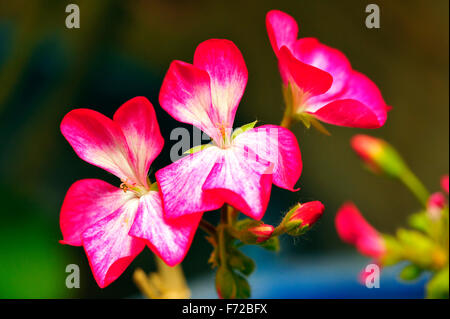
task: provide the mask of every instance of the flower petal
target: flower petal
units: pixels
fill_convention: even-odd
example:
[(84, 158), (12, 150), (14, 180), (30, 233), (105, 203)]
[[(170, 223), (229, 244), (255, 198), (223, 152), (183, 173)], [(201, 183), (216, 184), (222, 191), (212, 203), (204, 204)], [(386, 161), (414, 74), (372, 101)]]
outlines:
[(326, 92), (326, 93), (310, 97), (308, 101), (309, 107), (309, 111), (315, 111), (310, 107), (313, 105), (329, 103), (333, 97), (342, 92), (350, 76), (352, 71), (350, 63), (344, 54), (338, 50), (325, 45), (321, 43), (315, 38), (303, 38), (296, 41), (292, 52), (295, 57), (302, 62), (315, 67), (328, 73), (332, 76), (332, 85)]
[(151, 103), (144, 97), (135, 97), (122, 105), (115, 113), (113, 119), (120, 127), (126, 139), (128, 146), (134, 157), (134, 171), (136, 172), (140, 185), (147, 187), (147, 176), (150, 166), (154, 159), (158, 156), (162, 149), (164, 144), (164, 140), (161, 135), (155, 112)]
[(61, 131), (73, 148), (79, 157), (91, 164), (102, 168), (115, 175), (121, 179), (136, 182), (137, 180), (130, 162), (132, 155), (128, 147), (124, 136), (118, 124), (100, 113), (89, 109), (75, 109), (68, 113), (64, 118), (61, 124)]
[(319, 119), (324, 122), (336, 125), (351, 127), (366, 128), (378, 128), (384, 125), (387, 118), (387, 111), (389, 108), (385, 103), (377, 86), (363, 74), (353, 71), (345, 89), (338, 97), (338, 99), (320, 108), (316, 111), (311, 113)]
[(303, 92), (313, 96), (325, 93), (331, 87), (333, 80), (332, 76), (327, 72), (298, 60), (286, 46), (280, 48), (279, 59), (280, 70), (285, 86), (289, 81), (294, 81), (295, 83)]
[(165, 220), (163, 214), (162, 201), (159, 192), (152, 191), (140, 198), (138, 210), (133, 224), (129, 234), (136, 237), (146, 240), (149, 247), (156, 254), (170, 266), (174, 266), (183, 260), (189, 248), (203, 213), (191, 214), (175, 219)]
[(337, 231), (341, 239), (347, 243), (354, 244), (360, 253), (369, 256), (377, 258), (381, 256), (385, 251), (383, 240), (379, 234), (362, 216), (356, 206), (352, 203), (345, 203), (339, 210), (336, 216), (335, 223)]
[(202, 190), (202, 186), (217, 160), (220, 155), (219, 147), (211, 146), (193, 154), (189, 154), (176, 162), (161, 169), (155, 174), (163, 199), (163, 205), (166, 218), (176, 218), (184, 215), (212, 210), (222, 207), (223, 201), (205, 195)]
[(264, 125), (250, 130), (238, 135), (233, 143), (242, 147), (246, 146), (263, 159), (273, 164), (272, 180), (274, 184), (282, 188), (293, 190), (296, 183), (301, 175), (302, 167), (302, 162), (300, 150), (297, 139), (291, 131), (282, 127), (273, 125)]
[(219, 198), (224, 202), (228, 203), (243, 213), (255, 219), (260, 220), (264, 215), (270, 196), (272, 180), (272, 175), (271, 173), (273, 164), (265, 161), (251, 150), (247, 148), (234, 147), (220, 151), (220, 156), (207, 178), (203, 186), (203, 190), (210, 196), (214, 198)]
[(210, 77), (206, 71), (187, 63), (180, 61), (173, 61), (170, 66), (165, 77), (160, 91), (159, 100), (162, 107), (165, 110), (176, 120), (185, 123), (194, 125), (209, 135), (214, 141), (219, 141), (221, 136), (217, 130), (213, 121), (215, 117), (211, 99), (211, 92)]
[(113, 213), (102, 219), (84, 231), (83, 236), (83, 245), (87, 254), (95, 279), (100, 287), (103, 288), (107, 286), (121, 275), (136, 256), (142, 251), (145, 246), (145, 241), (141, 239), (135, 238), (128, 234), (134, 219), (139, 203), (138, 198), (133, 198), (120, 208)]
[(244, 92), (248, 77), (248, 72), (242, 54), (232, 41), (221, 39), (211, 39), (201, 43), (196, 49), (194, 56), (194, 66), (204, 70), (209, 74), (211, 81), (211, 95), (213, 107), (211, 120), (215, 126), (219, 126), (228, 129), (232, 128), (236, 111), (239, 103)]
[(288, 14), (278, 10), (272, 10), (267, 13), (266, 18), (266, 26), (270, 42), (275, 53), (278, 57), (279, 49), (283, 46), (287, 46), (288, 48), (292, 48), (297, 38), (298, 31), (298, 27), (297, 23), (294, 18), (289, 15)]
[(60, 225), (63, 236), (61, 243), (77, 246), (82, 246), (82, 234), (84, 230), (98, 221), (111, 214), (126, 203), (133, 195), (129, 193), (125, 193), (120, 189), (109, 184), (101, 180), (95, 179), (85, 179), (76, 182), (71, 186), (66, 195), (61, 209), (60, 218)]

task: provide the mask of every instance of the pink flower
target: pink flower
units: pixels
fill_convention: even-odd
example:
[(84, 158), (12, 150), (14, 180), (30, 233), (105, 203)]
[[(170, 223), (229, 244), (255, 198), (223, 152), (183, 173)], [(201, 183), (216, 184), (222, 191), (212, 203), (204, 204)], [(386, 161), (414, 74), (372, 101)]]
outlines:
[(449, 194), (449, 177), (450, 176), (446, 175), (441, 178), (441, 186), (444, 191), (448, 194)]
[(364, 75), (352, 69), (348, 59), (340, 51), (322, 44), (316, 38), (307, 38), (297, 39), (298, 26), (294, 18), (284, 12), (273, 10), (266, 15), (266, 26), (271, 44), (278, 59), (281, 76), (285, 87), (288, 91), (291, 106), (296, 116), (307, 118), (311, 116), (327, 123), (343, 126), (366, 128), (379, 128), (386, 122), (388, 107), (385, 103), (377, 86)]
[(98, 179), (86, 179), (78, 181), (71, 186), (67, 193), (61, 210), (60, 223), (63, 236), (61, 243), (76, 246), (84, 246), (89, 262), (98, 285), (103, 288), (119, 277), (137, 255), (143, 250), (146, 245), (169, 265), (175, 265), (183, 259), (191, 243), (195, 231), (201, 218), (201, 212), (168, 222), (163, 217), (161, 197), (156, 184), (150, 184), (147, 175), (150, 165), (162, 149), (164, 141), (161, 135), (153, 107), (145, 97), (136, 97), (122, 105), (114, 115), (112, 120), (95, 111), (87, 109), (77, 109), (70, 112), (65, 116), (61, 124), (61, 131), (80, 158), (117, 176), (122, 180), (121, 189)]
[(217, 209), (226, 202), (247, 215), (255, 219), (261, 219), (267, 207), (272, 183), (283, 188), (292, 190), (301, 173), (302, 166), (300, 150), (296, 138), (289, 130), (273, 125), (267, 125), (249, 129), (242, 133), (230, 135), (236, 111), (247, 82), (247, 69), (241, 53), (233, 43), (227, 40), (211, 39), (200, 44), (195, 51), (193, 64), (177, 61), (172, 62), (164, 80), (160, 93), (160, 105), (176, 120), (197, 126), (212, 138), (213, 143), (200, 151), (189, 155), (158, 171), (156, 177), (162, 193), (165, 216), (172, 218), (192, 213)]
[(383, 256), (386, 250), (383, 238), (381, 236), (363, 217), (355, 205), (349, 202), (342, 205), (337, 214), (335, 220), (335, 224), (338, 234), (343, 241), (355, 245), (358, 250), (361, 254), (375, 258)]

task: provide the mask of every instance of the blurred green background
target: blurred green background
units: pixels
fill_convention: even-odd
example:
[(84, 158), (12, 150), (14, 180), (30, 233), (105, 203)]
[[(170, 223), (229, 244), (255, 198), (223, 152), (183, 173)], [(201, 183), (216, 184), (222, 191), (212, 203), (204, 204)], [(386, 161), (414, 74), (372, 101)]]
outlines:
[[(354, 1), (309, 1), (305, 0), (279, 1), (142, 1), (80, 0), (74, 1), (0, 0), (0, 217), (0, 298), (128, 297), (138, 293), (130, 278), (137, 265), (148, 271), (154, 268), (151, 254), (147, 248), (118, 280), (105, 289), (97, 288), (82, 248), (60, 245), (59, 212), (66, 191), (74, 181), (84, 178), (99, 178), (118, 186), (118, 179), (78, 158), (59, 131), (60, 121), (69, 110), (81, 107), (93, 108), (110, 117), (122, 103), (135, 96), (144, 95), (154, 104), (166, 144), (162, 154), (154, 163), (153, 172), (169, 163), (170, 146), (177, 142), (169, 140), (171, 129), (180, 125), (161, 109), (158, 103), (158, 92), (164, 75), (172, 59), (191, 61), (198, 43), (210, 38), (226, 38), (234, 41), (243, 53), (249, 72), (248, 84), (236, 116), (235, 127), (258, 119), (261, 124), (278, 124), (282, 117), (283, 105), (277, 63), (266, 34), (265, 15), (270, 9), (280, 9), (294, 16), (300, 27), (300, 37), (312, 36), (346, 53), (354, 68), (369, 76), (379, 86), (387, 103), (394, 106), (383, 129), (372, 131), (326, 126), (332, 134), (331, 138), (297, 124), (293, 129), (299, 140), (305, 166), (299, 184), (301, 190), (294, 194), (274, 188), (265, 221), (276, 223), (287, 209), (297, 201), (320, 200), (327, 206), (322, 220), (310, 233), (298, 240), (283, 238), (281, 255), (329, 254), (354, 249), (339, 241), (334, 228), (334, 215), (344, 200), (353, 200), (372, 224), (381, 231), (392, 231), (404, 223), (406, 216), (419, 208), (412, 195), (397, 182), (373, 176), (363, 169), (349, 146), (349, 139), (353, 134), (363, 132), (384, 138), (395, 145), (430, 191), (439, 190), (439, 177), (449, 169), (449, 93), (448, 1)], [(189, 279), (212, 272), (207, 262), (210, 248), (200, 230), (183, 265)], [(381, 8), (381, 29), (365, 28), (365, 5), (376, 2)], [(65, 267), (72, 262), (81, 266), (81, 288), (69, 290), (65, 286)], [(70, 3), (79, 4), (81, 14), (81, 29), (67, 29), (65, 7)]]

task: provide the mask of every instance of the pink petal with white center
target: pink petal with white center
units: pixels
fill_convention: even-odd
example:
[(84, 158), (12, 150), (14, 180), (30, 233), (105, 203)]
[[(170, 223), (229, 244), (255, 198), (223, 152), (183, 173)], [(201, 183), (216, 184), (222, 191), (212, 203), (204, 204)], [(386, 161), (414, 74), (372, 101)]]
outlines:
[(60, 243), (77, 246), (82, 246), (82, 235), (83, 231), (98, 221), (111, 214), (125, 204), (128, 200), (134, 196), (132, 193), (124, 193), (124, 191), (101, 180), (95, 179), (85, 179), (76, 182), (71, 186), (66, 195), (61, 209), (60, 218), (60, 225), (63, 237)]
[(273, 125), (264, 125), (245, 132), (239, 135), (235, 138), (233, 143), (237, 146), (244, 147), (246, 146), (261, 158), (273, 164), (272, 178), (274, 184), (282, 188), (288, 189), (293, 191), (296, 183), (301, 175), (302, 167), (302, 162), (300, 150), (297, 139), (291, 131), (282, 127)]
[(126, 204), (113, 213), (102, 219), (87, 229), (83, 233), (83, 245), (87, 254), (96, 282), (102, 288), (107, 286), (121, 275), (137, 255), (142, 251), (145, 246), (145, 240), (133, 237), (128, 234), (138, 208), (139, 202), (138, 198), (134, 198), (129, 200)]
[(342, 240), (350, 244), (354, 244), (360, 253), (369, 256), (376, 258), (382, 256), (385, 252), (385, 246), (381, 236), (362, 216), (356, 206), (352, 203), (344, 203), (339, 210), (335, 219), (335, 223), (338, 234)]
[(194, 125), (206, 133), (216, 141), (220, 141), (221, 135), (217, 129), (213, 120), (216, 116), (215, 111), (212, 106), (210, 78), (208, 72), (190, 64), (180, 61), (173, 61), (170, 66), (165, 77), (160, 91), (159, 100), (161, 106), (165, 110), (176, 120), (185, 123)]
[(377, 86), (369, 79), (364, 75), (358, 72), (353, 71), (346, 88), (337, 98), (338, 99), (319, 108), (316, 112), (310, 112), (320, 120), (331, 124), (350, 127), (367, 128), (378, 128), (384, 125), (387, 118), (387, 112), (389, 108), (385, 103)]
[(152, 191), (140, 198), (138, 210), (133, 224), (129, 234), (136, 237), (146, 240), (149, 247), (156, 254), (169, 266), (173, 266), (181, 262), (184, 258), (191, 244), (191, 243), (203, 213), (191, 214), (175, 219), (165, 220), (163, 214), (162, 201), (159, 192)]
[(137, 178), (134, 173), (131, 163), (132, 155), (129, 149), (124, 136), (118, 124), (100, 113), (89, 109), (75, 109), (68, 113), (64, 118), (60, 127), (62, 133), (71, 145), (79, 157), (87, 162), (104, 169), (123, 180), (128, 180), (131, 182), (137, 182)]
[(219, 199), (206, 196), (201, 188), (220, 155), (220, 149), (214, 145), (203, 150), (193, 154), (189, 154), (176, 162), (161, 169), (155, 174), (163, 200), (163, 206), (166, 218), (177, 218), (189, 214), (213, 210), (221, 207), (224, 202)]
[(232, 128), (236, 111), (239, 103), (244, 92), (248, 77), (248, 72), (242, 54), (232, 41), (221, 39), (211, 39), (201, 43), (196, 49), (194, 56), (194, 66), (206, 71), (209, 75), (211, 80), (211, 99), (213, 107), (211, 111), (211, 120), (216, 127)]
[[(342, 92), (352, 72), (351, 66), (348, 60), (344, 54), (338, 50), (322, 44), (316, 38), (303, 38), (296, 41), (292, 52), (295, 57), (302, 62), (315, 67), (328, 73), (332, 76), (332, 86), (323, 94), (313, 96), (308, 100), (308, 104), (313, 105), (322, 104), (330, 102), (333, 97)], [(314, 111), (310, 105), (308, 111)]]
[(292, 48), (297, 38), (298, 30), (298, 26), (294, 18), (287, 14), (281, 11), (277, 10), (272, 10), (267, 13), (266, 18), (266, 26), (270, 42), (275, 53), (278, 57), (279, 49), (283, 46), (287, 46), (288, 48)]
[(304, 94), (308, 94), (308, 96), (312, 96), (322, 94), (328, 91), (332, 85), (333, 79), (331, 75), (327, 72), (298, 60), (286, 46), (282, 46), (279, 52), (279, 59), (280, 71), (285, 85), (293, 80), (300, 90), (301, 89)]
[(127, 144), (130, 150), (134, 155), (134, 170), (137, 176), (139, 184), (148, 187), (147, 182), (147, 175), (151, 164), (161, 151), (164, 145), (164, 141), (161, 135), (155, 112), (151, 103), (144, 97), (135, 97), (122, 105), (115, 113), (113, 119), (120, 127), (126, 139)]
[(228, 203), (243, 213), (254, 219), (259, 220), (263, 217), (270, 197), (272, 178), (271, 172), (273, 164), (267, 162), (260, 158), (249, 149), (235, 146), (224, 150), (220, 149), (220, 158), (212, 169), (204, 184), (202, 189), (211, 197), (220, 199), (224, 202)]

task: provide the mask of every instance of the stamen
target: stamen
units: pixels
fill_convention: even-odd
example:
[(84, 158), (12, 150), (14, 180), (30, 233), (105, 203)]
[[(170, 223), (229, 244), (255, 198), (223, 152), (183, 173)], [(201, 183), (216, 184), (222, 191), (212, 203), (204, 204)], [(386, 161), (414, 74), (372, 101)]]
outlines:
[(136, 183), (130, 183), (127, 178), (126, 180), (121, 179), (120, 190), (121, 188), (124, 192), (125, 193), (129, 190), (133, 191), (134, 193), (138, 193), (138, 188), (136, 187)]

